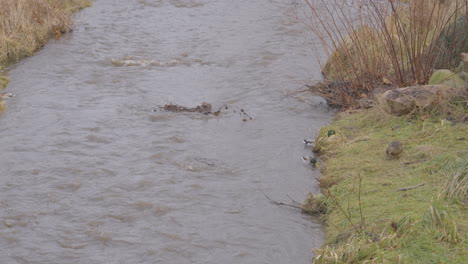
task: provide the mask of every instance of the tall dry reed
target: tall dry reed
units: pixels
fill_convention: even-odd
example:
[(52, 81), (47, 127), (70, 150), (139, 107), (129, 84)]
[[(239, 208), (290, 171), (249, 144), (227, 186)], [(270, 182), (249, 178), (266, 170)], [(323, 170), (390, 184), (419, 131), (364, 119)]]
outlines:
[(72, 14), (76, 11), (91, 4), (88, 0), (0, 0), (0, 69), (17, 61), (26, 56), (30, 56), (38, 49), (44, 45), (52, 37), (59, 38), (61, 34), (70, 31), (73, 23)]

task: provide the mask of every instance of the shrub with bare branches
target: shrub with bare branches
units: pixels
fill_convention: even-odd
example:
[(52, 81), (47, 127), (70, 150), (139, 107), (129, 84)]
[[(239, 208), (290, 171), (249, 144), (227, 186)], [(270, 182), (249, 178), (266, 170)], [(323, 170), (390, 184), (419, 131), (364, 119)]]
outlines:
[[(379, 88), (388, 89), (392, 87), (401, 87), (419, 84), (426, 84), (435, 68), (442, 68), (453, 69), (459, 64), (459, 53), (468, 50), (467, 15), (468, 9), (466, 0), (411, 0), (405, 3), (395, 0), (304, 0), (310, 29), (320, 40), (319, 47), (327, 56), (327, 61), (322, 64), (322, 69), (327, 85), (310, 85), (314, 92), (337, 104), (344, 106), (352, 106), (355, 99), (364, 96), (371, 96), (374, 89)], [(345, 88), (337, 88), (329, 89), (338, 82), (346, 84)]]

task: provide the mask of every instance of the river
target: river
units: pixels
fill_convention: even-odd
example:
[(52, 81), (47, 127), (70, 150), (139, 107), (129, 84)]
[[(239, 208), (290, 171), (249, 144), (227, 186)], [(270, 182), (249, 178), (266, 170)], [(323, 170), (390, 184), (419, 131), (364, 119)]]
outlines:
[[(311, 153), (300, 141), (306, 137), (313, 137), (318, 128), (328, 122), (332, 114), (320, 98), (309, 96), (287, 96), (286, 92), (301, 88), (306, 80), (319, 78), (319, 68), (313, 56), (307, 30), (296, 18), (295, 0), (96, 0), (93, 6), (77, 13), (74, 32), (52, 41), (36, 54), (9, 69), (10, 84), (5, 91), (17, 94), (7, 102), (8, 110), (0, 116), (0, 263), (244, 263), (310, 263), (314, 249), (323, 243), (322, 227), (318, 220), (295, 209), (272, 204), (263, 193), (277, 201), (291, 203), (290, 198), (301, 202), (308, 192), (318, 192), (315, 177), (320, 177), (319, 170), (303, 165), (299, 157)], [(219, 116), (161, 111), (158, 107), (170, 103), (193, 107), (203, 102), (211, 103), (214, 109), (229, 104)], [(239, 112), (241, 108), (254, 119), (245, 121)]]

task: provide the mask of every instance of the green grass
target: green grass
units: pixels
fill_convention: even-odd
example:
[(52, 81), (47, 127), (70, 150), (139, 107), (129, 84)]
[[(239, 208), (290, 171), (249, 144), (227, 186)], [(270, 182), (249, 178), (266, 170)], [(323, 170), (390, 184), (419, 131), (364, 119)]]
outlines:
[[(387, 115), (377, 108), (352, 114), (343, 114), (328, 127), (322, 128), (321, 135), (328, 129), (335, 129), (338, 134), (326, 140), (332, 144), (323, 144), (322, 155), (325, 160), (322, 172), (321, 186), (329, 206), (329, 213), (324, 216), (327, 225), (325, 246), (318, 250), (314, 263), (465, 263), (467, 256), (466, 234), (468, 217), (463, 207), (467, 196), (467, 187), (468, 137), (468, 126), (464, 123), (453, 124), (440, 118), (398, 117)], [(393, 140), (399, 140), (403, 143), (404, 151), (399, 159), (387, 159), (385, 152), (387, 146)], [(396, 191), (397, 189), (415, 186), (423, 183), (424, 186), (405, 191)]]

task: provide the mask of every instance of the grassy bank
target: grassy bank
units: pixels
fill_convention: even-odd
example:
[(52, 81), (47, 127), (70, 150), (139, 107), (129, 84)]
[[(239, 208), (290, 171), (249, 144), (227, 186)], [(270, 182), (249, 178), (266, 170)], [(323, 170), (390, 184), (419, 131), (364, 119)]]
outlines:
[[(324, 197), (322, 201), (327, 204), (329, 213), (324, 216), (326, 223), (326, 243), (318, 252), (314, 263), (464, 263), (468, 259), (466, 237), (468, 229), (468, 216), (466, 212), (468, 180), (468, 126), (466, 122), (454, 124), (440, 117), (420, 116), (395, 117), (387, 114), (376, 106), (375, 108), (351, 114), (341, 113), (329, 127), (322, 128), (322, 132), (331, 129), (336, 130), (336, 135), (325, 139), (322, 150), (324, 160), (323, 175), (320, 183)], [(385, 151), (388, 145), (393, 139), (403, 142), (404, 150), (399, 159), (387, 159)], [(409, 187), (417, 187), (404, 191), (397, 190)]]
[(18, 62), (21, 58), (32, 55), (48, 41), (51, 37), (60, 38), (61, 34), (71, 30), (73, 21), (72, 14), (78, 10), (91, 5), (90, 0), (0, 0), (0, 70), (14, 63)]
[[(448, 69), (464, 77), (459, 57), (461, 52), (468, 52), (467, 24), (468, 2), (463, 0), (441, 0), (377, 1), (304, 0), (310, 12), (310, 29), (321, 41), (320, 48), (328, 57), (322, 68), (325, 81), (310, 85), (310, 91), (325, 98), (331, 104), (341, 106), (343, 110), (366, 106), (369, 100), (376, 104), (372, 109), (340, 113), (330, 125), (321, 129), (315, 141), (314, 151), (320, 154), (323, 177), (319, 180), (322, 194), (308, 197), (304, 203), (303, 210), (313, 213), (321, 213), (326, 223), (326, 242), (317, 252), (314, 263), (466, 263), (468, 258), (467, 235), (468, 146), (467, 101), (466, 88), (460, 87), (454, 91), (452, 98), (425, 104), (404, 116), (390, 115), (389, 106), (384, 103), (380, 94), (390, 89), (427, 84), (435, 69)], [(394, 140), (401, 141), (404, 150), (398, 158), (387, 158), (386, 147)]]

